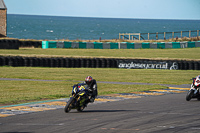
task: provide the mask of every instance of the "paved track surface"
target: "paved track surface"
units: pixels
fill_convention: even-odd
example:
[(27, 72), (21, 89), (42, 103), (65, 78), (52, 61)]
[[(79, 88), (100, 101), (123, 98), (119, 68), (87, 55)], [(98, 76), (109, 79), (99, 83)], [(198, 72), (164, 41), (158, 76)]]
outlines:
[[(62, 99), (53, 101), (30, 104), (16, 105), (17, 106), (0, 107), (0, 133), (53, 133), (57, 132), (61, 133), (72, 132), (84, 132), (93, 133), (95, 132), (102, 133), (106, 132), (111, 133), (131, 133), (135, 132), (142, 133), (178, 132), (181, 133), (185, 132), (200, 133), (200, 123), (198, 111), (199, 111), (199, 103), (196, 99), (186, 102), (185, 98), (189, 85), (173, 86), (175, 85), (163, 85), (170, 87), (169, 89), (159, 90), (154, 90), (146, 92), (127, 94), (119, 94), (103, 96), (99, 96), (93, 104), (89, 104), (87, 108), (82, 113), (73, 110), (69, 113), (64, 113), (64, 107), (66, 99)], [(120, 84), (136, 84), (153, 85), (155, 84), (137, 83), (131, 83), (105, 82), (101, 83)], [(17, 79), (0, 79), (1, 80), (19, 80)], [(30, 80), (28, 79), (18, 79), (21, 80)], [(47, 80), (39, 80), (43, 82)]]
[(63, 108), (58, 109), (54, 110), (48, 110), (44, 111), (11, 116), (3, 118), (0, 118), (0, 132), (13, 133), (13, 132), (22, 133), (61, 133), (72, 132), (77, 133), (82, 132), (95, 133), (118, 133), (152, 133), (174, 133), (172, 132), (181, 133), (200, 133), (200, 127), (199, 102), (195, 99), (188, 102), (185, 99), (186, 94), (186, 90), (185, 92), (168, 94), (156, 96), (147, 96), (140, 98), (129, 99), (125, 99), (117, 101), (110, 102), (89, 104), (87, 108), (82, 112), (80, 113), (73, 109), (69, 114), (64, 112)]

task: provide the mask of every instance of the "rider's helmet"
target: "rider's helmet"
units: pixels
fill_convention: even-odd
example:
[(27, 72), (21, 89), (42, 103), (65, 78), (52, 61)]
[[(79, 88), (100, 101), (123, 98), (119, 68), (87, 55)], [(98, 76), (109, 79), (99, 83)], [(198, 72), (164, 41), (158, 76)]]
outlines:
[(93, 78), (91, 76), (87, 76), (85, 79), (85, 83), (88, 85), (89, 85), (93, 82)]

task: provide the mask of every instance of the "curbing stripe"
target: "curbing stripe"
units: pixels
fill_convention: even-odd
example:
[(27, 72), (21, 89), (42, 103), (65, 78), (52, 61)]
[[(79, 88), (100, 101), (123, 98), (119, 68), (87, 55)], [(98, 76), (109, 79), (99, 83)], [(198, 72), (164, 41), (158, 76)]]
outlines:
[(181, 93), (185, 91), (173, 90), (149, 90), (153, 92), (157, 92), (164, 93), (162, 92), (166, 93), (165, 92), (171, 93), (172, 92), (177, 93)]
[(11, 110), (20, 110), (29, 108), (31, 107), (25, 106), (16, 106), (14, 107), (8, 107), (2, 108), (0, 109)]
[(65, 106), (66, 104), (66, 102), (62, 101), (56, 101), (52, 102), (40, 103), (41, 104), (50, 105), (50, 106), (54, 105), (58, 105)]
[(153, 96), (160, 95), (164, 95), (164, 93), (160, 93), (152, 92), (131, 92), (134, 94), (141, 95), (150, 96), (148, 95)]
[(115, 99), (108, 99), (99, 98), (95, 99), (95, 101), (102, 102), (103, 102), (116, 101)]
[(1, 114), (0, 112), (0, 118), (3, 117), (13, 116), (15, 114)]
[(126, 95), (120, 94), (111, 94), (109, 95), (104, 95), (107, 96), (114, 97), (127, 98), (131, 99), (134, 98), (141, 98), (141, 96), (128, 95), (124, 94)]
[(191, 88), (181, 88), (173, 87), (169, 87), (169, 89), (173, 89), (182, 90), (189, 90)]
[(21, 111), (32, 111), (36, 112), (48, 110), (55, 110), (57, 108), (42, 108), (38, 107), (35, 107), (31, 108), (24, 109)]

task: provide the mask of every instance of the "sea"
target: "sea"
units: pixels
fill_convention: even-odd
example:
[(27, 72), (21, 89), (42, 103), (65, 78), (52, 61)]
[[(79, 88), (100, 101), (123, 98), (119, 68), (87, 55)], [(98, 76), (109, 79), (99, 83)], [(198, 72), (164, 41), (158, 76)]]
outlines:
[[(200, 20), (182, 20), (160, 19), (140, 19), (132, 18), (134, 19), (126, 18), (100, 18), (78, 17), (56, 16), (45, 16), (33, 15), (29, 15), (7, 14), (7, 36), (11, 38), (25, 39), (48, 40), (59, 40), (63, 39), (76, 40), (87, 40), (110, 39), (119, 39), (119, 33), (150, 33), (150, 39), (155, 40), (156, 38), (156, 32), (160, 33), (167, 32), (166, 39), (172, 37), (172, 33), (169, 32), (175, 32), (175, 37), (180, 37), (181, 35), (179, 31), (187, 31), (191, 30), (191, 36), (196, 37), (197, 35), (197, 30), (200, 30)], [(164, 34), (159, 34), (158, 39), (164, 39)], [(190, 34), (187, 32), (183, 32), (183, 36), (187, 36)], [(143, 39), (148, 39), (147, 35), (143, 34)]]

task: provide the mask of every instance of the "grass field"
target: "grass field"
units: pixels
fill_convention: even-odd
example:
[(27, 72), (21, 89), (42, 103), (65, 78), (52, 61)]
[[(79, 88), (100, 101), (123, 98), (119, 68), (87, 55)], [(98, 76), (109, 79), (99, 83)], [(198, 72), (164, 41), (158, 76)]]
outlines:
[[(70, 95), (72, 88), (71, 86), (77, 82), (67, 82), (63, 81), (59, 82), (54, 82), (34, 81), (0, 81), (1, 88), (0, 93), (0, 105), (13, 104), (28, 102), (33, 101), (37, 101), (51, 99), (66, 98)], [(99, 95), (109, 94), (118, 93), (126, 93), (135, 91), (139, 91), (145, 89), (147, 90), (152, 89), (161, 89), (162, 87), (157, 85), (153, 86), (149, 86), (145, 85), (144, 86), (140, 85), (125, 85), (109, 84), (105, 84), (99, 83), (98, 86), (98, 91)]]
[(18, 56), (16, 55), (31, 56), (41, 56), (39, 57), (49, 56), (56, 57), (54, 56), (63, 57), (98, 57), (123, 58), (146, 58), (165, 59), (180, 59), (195, 60), (199, 60), (199, 54), (200, 48), (195, 48), (175, 49), (43, 49), (39, 48), (33, 49), (35, 48), (30, 48), (24, 49), (26, 48), (22, 48), (18, 50), (0, 50), (0, 55), (11, 55)]
[[(18, 67), (0, 67), (0, 78), (32, 79), (51, 80), (61, 80), (59, 81), (51, 81), (53, 82), (45, 81), (0, 81), (0, 105), (23, 103), (30, 101), (37, 101), (41, 100), (48, 99), (64, 98), (69, 96), (71, 92), (71, 86), (79, 81), (83, 81), (86, 76), (89, 75), (93, 76), (97, 81), (128, 82), (150, 83), (165, 84), (172, 84), (176, 85), (185, 84), (191, 84), (191, 78), (197, 76), (200, 71), (192, 70), (183, 71), (183, 70), (171, 70), (137, 69), (133, 69), (89, 68), (60, 68)], [(0, 50), (0, 55), (11, 55), (15, 56), (19, 55), (28, 56), (49, 56), (56, 57), (54, 56), (65, 57), (101, 57), (124, 58), (141, 58), (172, 59), (176, 59), (199, 60), (199, 52), (200, 48), (189, 48), (187, 49), (119, 49), (111, 49), (98, 50), (92, 49), (30, 49), (8, 50)], [(163, 89), (167, 87), (157, 85), (148, 86), (146, 85), (130, 85), (110, 84), (98, 83), (98, 87), (99, 95), (128, 92), (140, 91), (154, 89)]]
[[(129, 69), (93, 68), (87, 69), (89, 68), (44, 68), (22, 67), (0, 67), (0, 77), (3, 78), (29, 79), (55, 80), (61, 80), (59, 81), (0, 81), (0, 87), (1, 85), (0, 94), (0, 105), (22, 103), (30, 101), (37, 101), (41, 100), (50, 99), (65, 98), (69, 96), (71, 92), (71, 86), (79, 81), (83, 81), (87, 75), (91, 75), (98, 81), (128, 82), (150, 83), (167, 84), (177, 84), (175, 85), (184, 84), (191, 84), (191, 78), (197, 75), (199, 71), (191, 71), (176, 70), (172, 71), (168, 70), (133, 69)], [(131, 92), (148, 90), (153, 89), (165, 89), (166, 87), (158, 85), (150, 85), (152, 86), (144, 85), (130, 85), (110, 84), (98, 83), (98, 89), (99, 95), (111, 94), (116, 93), (127, 93)]]

